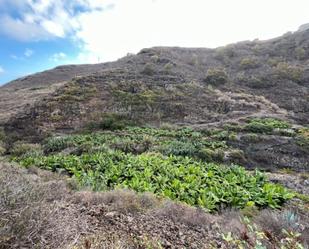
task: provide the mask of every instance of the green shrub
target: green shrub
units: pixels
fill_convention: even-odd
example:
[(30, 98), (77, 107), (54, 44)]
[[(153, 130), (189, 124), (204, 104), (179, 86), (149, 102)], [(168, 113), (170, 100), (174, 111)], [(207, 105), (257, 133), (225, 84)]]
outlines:
[(34, 144), (24, 143), (23, 141), (19, 141), (15, 143), (14, 142), (12, 149), (10, 150), (10, 154), (15, 157), (24, 157), (37, 156), (41, 156), (43, 155), (43, 151), (40, 144)]
[(192, 205), (197, 205), (211, 211), (216, 210), (223, 206), (228, 206), (242, 208), (252, 203), (258, 207), (264, 207), (269, 206), (273, 208), (278, 208), (287, 200), (294, 196), (283, 187), (267, 182), (265, 176), (261, 173), (257, 171), (254, 173), (247, 173), (244, 168), (237, 166), (226, 167), (217, 164), (200, 162), (187, 157), (171, 156), (165, 157), (159, 154), (154, 153), (137, 155), (127, 154), (118, 151), (112, 152), (104, 152), (106, 153), (85, 154), (78, 156), (71, 155), (67, 156), (59, 155), (53, 155), (46, 157), (32, 157), (24, 158), (19, 162), (25, 166), (35, 165), (45, 169), (55, 170), (58, 168), (63, 168), (75, 176), (82, 185), (89, 186), (96, 190), (107, 190), (117, 188), (126, 188), (134, 190), (138, 192), (150, 192), (176, 200), (182, 201)]
[(277, 66), (281, 61), (282, 63), (282, 58), (279, 57), (275, 58), (277, 57), (268, 59), (267, 64), (273, 67)]
[(45, 153), (59, 152), (69, 147), (74, 146), (74, 143), (72, 139), (69, 139), (72, 137), (51, 137), (44, 141), (43, 148)]
[(134, 141), (129, 138), (126, 138), (124, 139), (119, 138), (117, 139), (111, 143), (110, 142), (110, 147), (113, 149), (122, 151), (126, 153), (134, 153), (136, 149), (137, 145)]
[(97, 121), (93, 121), (89, 123), (87, 128), (91, 130), (101, 129), (106, 130), (119, 130), (123, 129), (127, 126), (131, 125), (134, 123), (132, 121), (128, 120), (127, 116), (125, 115), (114, 113), (105, 113), (99, 118), (101, 119)]
[(309, 138), (307, 137), (301, 136), (297, 136), (296, 139), (296, 144), (308, 152), (309, 152)]
[(240, 73), (238, 73), (237, 76), (236, 81), (240, 83), (242, 83), (251, 88), (265, 88), (274, 86), (276, 83), (269, 80), (269, 79), (262, 77), (259, 75), (251, 75), (253, 74), (247, 75), (243, 72)]
[(256, 58), (246, 57), (248, 58), (243, 58), (240, 62), (240, 67), (243, 69), (251, 69), (255, 68), (259, 66), (259, 62)]
[(0, 156), (1, 156), (5, 155), (6, 151), (6, 150), (2, 144), (0, 142)]
[(173, 70), (174, 65), (173, 64), (169, 62), (170, 63), (166, 63), (164, 66), (164, 71), (167, 72), (171, 72), (172, 68)]
[(160, 148), (160, 152), (161, 152), (166, 155), (187, 156), (193, 156), (197, 155), (198, 150), (195, 145), (188, 141), (183, 141), (173, 140), (164, 145)]
[(142, 71), (140, 72), (143, 74), (150, 76), (154, 75), (155, 73), (154, 65), (149, 63), (147, 63), (144, 67)]
[(245, 125), (245, 130), (250, 132), (257, 133), (271, 134), (274, 130), (275, 129), (287, 129), (291, 127), (291, 125), (284, 121), (276, 119), (270, 118), (266, 118), (262, 119), (251, 119), (247, 125)]
[(217, 149), (203, 148), (198, 152), (199, 158), (200, 158), (207, 162), (214, 162), (212, 161), (218, 162), (222, 162), (224, 157), (224, 151), (221, 149)]
[(305, 49), (301, 47), (297, 47), (295, 50), (295, 54), (297, 59), (302, 60), (306, 58), (306, 51)]
[(3, 128), (1, 126), (0, 129), (0, 141), (4, 141), (5, 139), (5, 133)]
[(204, 80), (205, 83), (210, 84), (216, 86), (218, 86), (224, 84), (228, 81), (228, 76), (225, 70), (220, 68), (213, 68), (208, 70), (206, 76)]
[(293, 81), (297, 83), (301, 82), (302, 79), (304, 74), (304, 70), (303, 68), (299, 66), (293, 65), (283, 62), (281, 62), (276, 66), (274, 74), (279, 78), (292, 80)]

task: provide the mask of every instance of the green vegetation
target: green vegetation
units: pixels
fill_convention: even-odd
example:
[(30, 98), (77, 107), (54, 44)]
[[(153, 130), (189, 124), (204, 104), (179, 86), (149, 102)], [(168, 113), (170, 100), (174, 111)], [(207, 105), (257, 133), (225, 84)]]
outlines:
[[(46, 153), (59, 152), (67, 148), (75, 148), (74, 153), (97, 150), (102, 150), (101, 146), (104, 145), (104, 151), (106, 148), (118, 150), (128, 153), (139, 154), (145, 152), (159, 152), (165, 155), (188, 156), (209, 161), (214, 161), (221, 162), (223, 157), (223, 150), (229, 150), (225, 140), (230, 136), (232, 136), (230, 132), (222, 132), (218, 131), (208, 135), (206, 135), (188, 128), (183, 128), (174, 130), (170, 129), (162, 129), (134, 127), (135, 126), (123, 128), (120, 124), (122, 123), (116, 123), (117, 125), (111, 125), (109, 131), (99, 132), (82, 135), (75, 135), (64, 137), (53, 137), (46, 140), (43, 146)], [(116, 126), (117, 127), (122, 129), (115, 130)], [(101, 127), (105, 130), (107, 126)]]
[(297, 229), (299, 225), (299, 218), (297, 214), (291, 211), (286, 211), (280, 214), (267, 211), (258, 215), (256, 219), (253, 220), (247, 217), (241, 218), (242, 229), (241, 234), (237, 236), (231, 232), (225, 233), (227, 234), (222, 234), (222, 238), (225, 242), (227, 246), (234, 248), (250, 248), (263, 249), (270, 248), (293, 249), (302, 249), (306, 248), (300, 241), (301, 234)]
[(154, 65), (150, 63), (147, 63), (141, 72), (141, 73), (146, 75), (151, 76), (154, 74), (155, 74), (155, 72)]
[(212, 211), (228, 206), (243, 208), (248, 205), (252, 206), (277, 208), (286, 200), (293, 196), (286, 189), (278, 185), (268, 183), (264, 175), (260, 172), (250, 173), (246, 172), (244, 168), (234, 165), (228, 167), (214, 162), (222, 162), (225, 152), (235, 153), (241, 158), (243, 152), (234, 150), (228, 147), (225, 140), (233, 136), (233, 132), (217, 130), (198, 132), (188, 128), (170, 129), (162, 129), (135, 127), (127, 127), (120, 130), (109, 130), (81, 135), (73, 135), (62, 137), (53, 137), (46, 140), (43, 145), (45, 155), (38, 153), (29, 153), (31, 146), (26, 144), (18, 144), (14, 150), (14, 160), (19, 161), (22, 165), (27, 167), (33, 165), (46, 169), (54, 171), (61, 169), (74, 176), (82, 186), (88, 186), (96, 190), (107, 190), (119, 188), (125, 188), (132, 189), (138, 192), (150, 192), (176, 200), (182, 201), (192, 205), (197, 205)]
[(304, 69), (302, 67), (294, 65), (289, 64), (284, 62), (281, 62), (276, 66), (275, 71), (275, 75), (279, 78), (288, 79), (293, 81), (297, 83), (301, 82), (304, 73)]
[(257, 59), (256, 58), (246, 57), (247, 58), (243, 58), (240, 62), (240, 65), (242, 69), (250, 69), (255, 68), (259, 66), (259, 63)]
[(95, 118), (97, 119), (96, 121), (92, 121), (88, 123), (87, 128), (90, 130), (96, 130), (100, 129), (107, 130), (120, 130), (126, 127), (126, 126), (133, 125), (134, 123), (128, 119), (126, 115), (124, 115), (113, 113), (106, 113), (102, 114), (98, 117)]
[(32, 144), (21, 142), (23, 141), (14, 143), (12, 148), (10, 152), (12, 156), (18, 157), (22, 157), (39, 156), (43, 155), (43, 152), (40, 145), (38, 144)]
[(264, 88), (270, 86), (269, 82), (267, 82), (262, 79), (258, 76), (255, 76), (251, 74), (250, 75), (246, 75), (243, 70), (243, 72), (238, 73), (236, 78), (237, 82), (243, 83), (248, 86), (252, 88)]
[(89, 98), (94, 96), (97, 92), (97, 90), (95, 86), (91, 84), (85, 83), (79, 83), (78, 80), (74, 79), (73, 80), (64, 86), (61, 90), (61, 94), (60, 95), (55, 97), (55, 100), (59, 102), (66, 102), (73, 103), (76, 101), (83, 101), (89, 99)]
[(286, 129), (291, 128), (291, 125), (288, 123), (284, 121), (276, 119), (270, 118), (266, 118), (262, 119), (252, 119), (247, 122), (249, 123), (245, 125), (244, 129), (247, 131), (255, 133), (259, 133), (270, 134), (276, 129)]
[(305, 128), (299, 129), (298, 132), (298, 136), (296, 138), (296, 142), (299, 146), (308, 151), (309, 151), (309, 128), (307, 127)]
[(0, 129), (0, 141), (4, 141), (5, 139), (5, 133), (3, 128), (1, 126)]
[(28, 157), (19, 161), (24, 166), (35, 165), (45, 169), (54, 170), (58, 168), (63, 168), (76, 177), (82, 185), (90, 186), (95, 190), (106, 190), (118, 188), (127, 188), (132, 189), (138, 192), (152, 192), (176, 200), (183, 201), (191, 205), (198, 205), (211, 211), (216, 210), (223, 206), (232, 206), (241, 208), (245, 207), (249, 203), (261, 207), (269, 206), (273, 208), (278, 208), (285, 200), (290, 199), (293, 195), (280, 185), (271, 184), (267, 182), (263, 174), (257, 171), (253, 174), (249, 174), (241, 167), (237, 166), (225, 167), (217, 164), (200, 162), (187, 157), (182, 157), (172, 156), (165, 157), (160, 154), (146, 154), (136, 155), (128, 154), (118, 151), (109, 151), (90, 154), (83, 154), (80, 156), (70, 155), (66, 156), (62, 155), (53, 155), (41, 157)]
[(306, 51), (305, 49), (301, 47), (297, 47), (296, 49), (295, 47), (295, 54), (297, 59), (302, 60), (306, 58)]
[(216, 86), (224, 84), (228, 81), (228, 76), (225, 70), (220, 68), (213, 68), (208, 70), (206, 76), (204, 80), (205, 83), (210, 84)]

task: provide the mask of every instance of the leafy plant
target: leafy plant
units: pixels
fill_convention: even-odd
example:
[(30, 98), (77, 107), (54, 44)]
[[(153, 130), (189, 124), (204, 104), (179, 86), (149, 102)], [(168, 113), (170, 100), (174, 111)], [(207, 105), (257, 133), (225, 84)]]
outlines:
[(198, 205), (208, 210), (213, 211), (223, 206), (245, 207), (249, 201), (260, 207), (264, 207), (269, 206), (273, 208), (278, 208), (286, 200), (290, 199), (293, 195), (281, 186), (266, 182), (265, 176), (261, 173), (257, 171), (253, 174), (247, 173), (244, 168), (235, 165), (230, 167), (226, 167), (212, 163), (204, 163), (187, 157), (171, 156), (165, 157), (160, 154), (155, 153), (136, 155), (128, 154), (118, 151), (109, 151), (90, 154), (83, 154), (80, 156), (70, 155), (66, 156), (62, 155), (53, 155), (42, 157), (30, 157), (21, 159), (20, 163), (25, 166), (35, 165), (42, 168), (53, 170), (61, 167), (76, 177), (82, 185), (90, 186), (95, 190), (104, 190), (118, 188), (128, 188), (140, 192), (151, 192), (176, 200), (182, 201), (192, 205)]
[(270, 118), (266, 118), (262, 119), (253, 119), (249, 120), (248, 124), (244, 127), (245, 130), (250, 132), (257, 133), (271, 134), (272, 133), (274, 129), (286, 129), (291, 127), (292, 126), (288, 123), (284, 121), (276, 119)]

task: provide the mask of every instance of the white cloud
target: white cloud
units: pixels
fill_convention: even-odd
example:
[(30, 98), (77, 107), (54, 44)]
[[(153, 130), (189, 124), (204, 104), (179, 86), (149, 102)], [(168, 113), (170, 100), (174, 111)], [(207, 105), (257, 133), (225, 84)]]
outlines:
[(17, 7), (21, 16), (17, 19), (8, 15), (0, 16), (0, 32), (20, 40), (26, 41), (50, 39), (56, 37), (72, 39), (81, 49), (80, 54), (77, 58), (78, 62), (93, 62), (113, 60), (130, 53), (135, 53), (145, 47), (160, 46), (209, 47), (215, 47), (242, 40), (251, 40), (256, 38), (265, 39), (271, 38), (282, 34), (289, 30), (296, 30), (299, 25), (309, 22), (308, 10), (309, 6), (309, 0), (300, 0), (296, 2), (291, 0), (254, 0), (250, 1), (246, 0), (193, 0), (87, 0), (28, 0), (24, 1), (12, 0), (0, 0), (0, 6), (11, 5)]
[(27, 48), (24, 53), (24, 56), (29, 57), (31, 57), (33, 55), (34, 51), (28, 48)]
[(31, 41), (44, 40), (48, 39), (52, 37), (52, 35), (46, 31), (47, 30), (42, 29), (40, 25), (36, 23), (31, 23), (25, 22), (19, 19), (15, 19), (7, 15), (5, 15), (0, 17), (0, 33), (21, 41)]
[(115, 7), (107, 11), (95, 10), (81, 14), (77, 17), (80, 28), (75, 35), (84, 45), (80, 57), (86, 57), (92, 62), (96, 62), (99, 56), (103, 61), (116, 59), (130, 52), (135, 53), (144, 47), (161, 46), (208, 47), (215, 47), (238, 41), (258, 38), (263, 39), (271, 38), (282, 34), (289, 30), (296, 30), (299, 25), (309, 21), (308, 11), (309, 5), (308, 0), (291, 1), (267, 0), (252, 1), (244, 0), (219, 0), (215, 1), (209, 0), (197, 0), (193, 1), (185, 0), (134, 0), (128, 1), (120, 0), (115, 2)]
[(6, 71), (3, 69), (4, 68), (0, 66), (0, 74), (2, 74)]
[(62, 60), (66, 58), (67, 56), (65, 53), (61, 52), (53, 54), (50, 58), (50, 60), (57, 62)]
[(50, 39), (55, 37), (59, 37), (63, 38), (73, 33), (78, 27), (78, 23), (76, 22), (74, 10), (79, 1), (79, 0), (70, 1), (54, 0), (27, 0), (25, 4), (21, 4), (17, 1), (10, 2), (9, 0), (0, 0), (0, 6), (4, 4), (11, 5), (17, 9), (19, 16), (18, 18), (5, 14), (0, 15), (0, 32), (15, 39), (22, 41), (33, 41)]

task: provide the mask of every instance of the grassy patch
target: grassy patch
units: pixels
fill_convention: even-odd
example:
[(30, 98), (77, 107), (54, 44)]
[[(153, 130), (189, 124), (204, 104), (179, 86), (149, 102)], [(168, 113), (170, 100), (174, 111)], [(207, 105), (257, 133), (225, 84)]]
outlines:
[(270, 134), (276, 129), (286, 129), (291, 128), (291, 125), (288, 123), (284, 121), (276, 119), (270, 118), (265, 118), (263, 119), (252, 119), (245, 125), (244, 129), (249, 132), (257, 133)]

